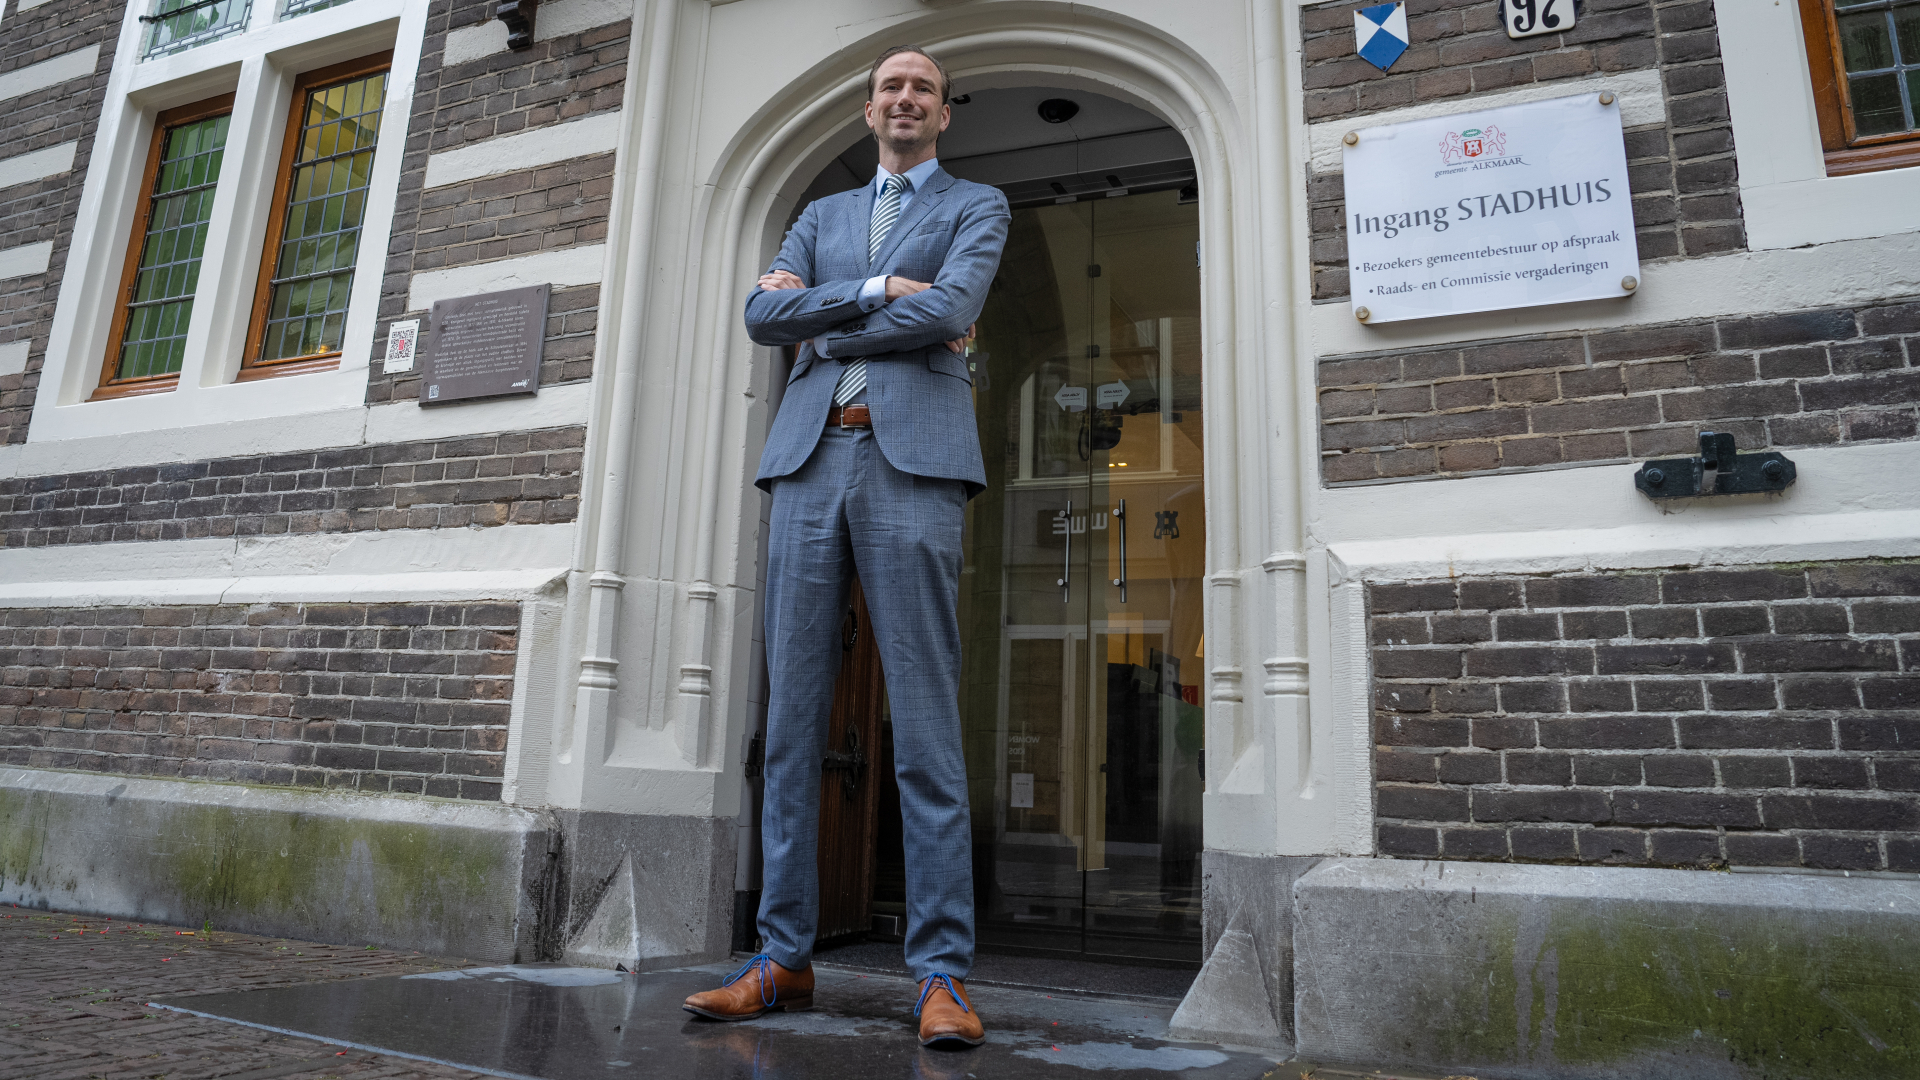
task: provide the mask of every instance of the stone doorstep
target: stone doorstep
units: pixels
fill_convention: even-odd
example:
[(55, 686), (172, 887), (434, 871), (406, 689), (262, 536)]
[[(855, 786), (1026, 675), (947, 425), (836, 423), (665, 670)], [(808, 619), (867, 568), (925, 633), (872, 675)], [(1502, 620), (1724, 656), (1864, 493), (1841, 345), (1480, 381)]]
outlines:
[(922, 1049), (915, 1038), (915, 984), (910, 977), (820, 969), (813, 1008), (795, 1013), (773, 1012), (746, 1023), (717, 1023), (690, 1018), (679, 1006), (686, 994), (714, 986), (734, 969), (725, 963), (634, 974), (547, 964), (502, 966), (162, 999), (156, 1007), (317, 1039), (341, 1046), (507, 1075), (578, 1076), (634, 1067), (634, 1075), (702, 1077), (740, 1074), (845, 1080), (907, 1075), (951, 1080), (970, 1075), (1010, 1080), (1085, 1075), (1152, 1076), (1174, 1071), (1197, 1080), (1257, 1080), (1275, 1075), (1277, 1056), (1171, 1038), (1171, 1004), (982, 987), (969, 993), (987, 1026), (987, 1044), (973, 1049)]

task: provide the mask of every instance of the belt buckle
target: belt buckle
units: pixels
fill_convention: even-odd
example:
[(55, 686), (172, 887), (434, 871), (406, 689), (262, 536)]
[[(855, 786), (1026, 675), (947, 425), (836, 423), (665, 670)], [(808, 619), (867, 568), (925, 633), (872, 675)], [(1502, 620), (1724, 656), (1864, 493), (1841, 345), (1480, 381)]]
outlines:
[(842, 430), (847, 430), (853, 426), (848, 423), (847, 418), (848, 412), (852, 409), (857, 407), (863, 410), (867, 409), (867, 405), (860, 403), (856, 403), (840, 407), (841, 414), (841, 418), (839, 426)]

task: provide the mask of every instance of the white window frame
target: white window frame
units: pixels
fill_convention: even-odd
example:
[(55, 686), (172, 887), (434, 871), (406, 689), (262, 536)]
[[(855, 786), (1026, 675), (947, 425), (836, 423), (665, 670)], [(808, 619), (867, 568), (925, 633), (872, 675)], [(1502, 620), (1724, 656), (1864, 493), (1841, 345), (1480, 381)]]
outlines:
[[(56, 308), (30, 431), (30, 442), (116, 435), (362, 408), (429, 0), (359, 0), (282, 20), (283, 0), (256, 0), (246, 30), (177, 53), (140, 60), (149, 26), (138, 19), (155, 7), (154, 0), (136, 0), (125, 13)], [(236, 382), (243, 358), (268, 223), (285, 208), (271, 204), (296, 80), (300, 73), (388, 49), (394, 52), (340, 361), (336, 370)], [(168, 392), (94, 401), (120, 300), (119, 287), (130, 236), (147, 195), (140, 183), (158, 112), (225, 92), (235, 92), (235, 104), (178, 385)]]
[(1920, 231), (1920, 166), (1831, 177), (1827, 175), (1799, 7), (1793, 0), (1722, 6), (1718, 25), (1749, 249), (1788, 248)]

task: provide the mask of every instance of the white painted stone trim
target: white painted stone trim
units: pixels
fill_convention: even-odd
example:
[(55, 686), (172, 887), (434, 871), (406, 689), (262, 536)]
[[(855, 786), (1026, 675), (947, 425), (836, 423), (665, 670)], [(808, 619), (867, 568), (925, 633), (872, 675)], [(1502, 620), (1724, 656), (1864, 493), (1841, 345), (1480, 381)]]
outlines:
[(606, 253), (604, 243), (544, 251), (524, 256), (413, 274), (407, 310), (426, 310), (437, 300), (550, 283), (555, 289), (598, 283), (602, 280)]
[(504, 397), (423, 408), (414, 399), (367, 409), (363, 442), (376, 445), (416, 440), (498, 432), (524, 431), (586, 424), (589, 417), (591, 382), (580, 382), (541, 389), (537, 395)]
[(1321, 357), (1356, 352), (1418, 347), (1456, 341), (1683, 321), (1731, 315), (1762, 315), (1829, 306), (1858, 305), (1920, 292), (1920, 232), (1818, 245), (1642, 263), (1641, 285), (1633, 295), (1622, 298), (1366, 326), (1356, 321), (1347, 302), (1312, 305), (1308, 319), (1316, 353)]
[(1787, 248), (1920, 230), (1920, 169), (1912, 167), (1838, 177), (1827, 177), (1797, 4), (1750, 4), (1719, 19), (1719, 35), (1736, 150), (1748, 244), (1751, 249)]
[[(631, 18), (635, 10), (634, 0), (553, 0), (540, 6), (535, 23), (534, 41), (538, 42), (569, 35)], [(495, 18), (482, 23), (453, 29), (447, 35), (442, 63), (448, 66), (468, 62), (506, 51), (508, 32), (505, 24)]]
[(31, 340), (21, 340), (0, 344), (0, 378), (24, 373), (31, 348)]
[(1354, 118), (1316, 123), (1309, 126), (1310, 165), (1317, 172), (1340, 172), (1343, 168), (1343, 136), (1350, 131), (1359, 131), (1363, 137), (1367, 129), (1391, 124), (1601, 92), (1609, 89), (1618, 97), (1623, 126), (1628, 128), (1666, 122), (1665, 98), (1659, 70), (1646, 70), (1535, 84), (1505, 92), (1479, 94), (1425, 103)]
[(57, 792), (109, 799), (213, 805), (362, 821), (435, 824), (515, 834), (536, 831), (540, 822), (531, 812), (502, 804), (469, 800), (433, 799), (357, 791), (330, 791), (39, 769), (0, 767), (0, 790)]
[[(1721, 560), (1741, 562), (1856, 557), (1819, 551), (1858, 551), (1883, 526), (1890, 544), (1903, 526), (1920, 538), (1920, 487), (1910, 481), (1920, 473), (1920, 443), (1890, 442), (1786, 450), (1797, 467), (1797, 482), (1780, 496), (1738, 496), (1657, 504), (1634, 489), (1631, 463), (1315, 491), (1312, 538), (1341, 556), (1352, 572), (1381, 560), (1441, 566), (1474, 567), (1497, 551), (1508, 566), (1514, 552), (1537, 551), (1543, 571), (1615, 554), (1595, 565), (1660, 565)], [(1553, 552), (1563, 549), (1583, 552), (1568, 565)]]
[(0, 279), (13, 278), (45, 273), (49, 266), (53, 245), (51, 241), (47, 241), (0, 250)]
[(574, 523), (490, 527), (486, 528), (408, 529), (360, 532), (148, 541), (0, 549), (0, 580), (17, 586), (85, 582), (104, 588), (123, 581), (287, 580), (309, 582), (286, 593), (288, 599), (300, 599), (327, 580), (358, 580), (425, 573), (513, 572), (548, 576), (568, 563), (575, 534)]
[(1646, 528), (1592, 529), (1523, 534), (1507, 533), (1460, 535), (1334, 545), (1329, 550), (1343, 581), (1397, 581), (1445, 578), (1451, 575), (1525, 574), (1644, 569), (1681, 565), (1726, 566), (1920, 556), (1920, 511), (1894, 511), (1882, 513), (1781, 517), (1757, 538), (1750, 522), (1719, 521), (1677, 536)]
[(444, 572), (308, 577), (137, 580), (10, 583), (0, 584), (0, 608), (201, 605), (290, 602), (317, 603), (387, 603), (495, 600), (524, 601), (546, 597), (565, 576), (564, 567), (539, 570)]
[(86, 48), (73, 51), (43, 62), (24, 67), (0, 76), (0, 102), (92, 74), (97, 69), (100, 47), (96, 44)]
[(95, 429), (80, 437), (39, 439), (0, 448), (0, 478), (51, 474), (171, 462), (282, 453), (577, 425), (588, 421), (592, 383), (582, 382), (544, 389), (537, 395), (423, 408), (415, 400), (309, 411), (295, 424), (278, 415), (223, 422), (197, 420), (153, 430), (137, 441)]
[(430, 156), (426, 169), (425, 188), (435, 188), (489, 176), (525, 170), (585, 156), (614, 151), (623, 122), (621, 111), (608, 111), (571, 122), (484, 140)]
[(29, 183), (68, 172), (72, 169), (77, 153), (77, 142), (64, 144), (0, 160), (0, 188)]

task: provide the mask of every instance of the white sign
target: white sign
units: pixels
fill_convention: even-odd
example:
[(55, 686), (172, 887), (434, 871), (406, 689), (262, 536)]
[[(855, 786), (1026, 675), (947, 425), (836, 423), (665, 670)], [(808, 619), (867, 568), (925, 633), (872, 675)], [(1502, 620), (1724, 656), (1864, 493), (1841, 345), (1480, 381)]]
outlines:
[(1619, 107), (1611, 94), (1570, 97), (1361, 130), (1343, 154), (1352, 307), (1357, 318), (1371, 323), (1624, 296), (1638, 286), (1639, 267)]
[(416, 354), (420, 320), (404, 320), (390, 324), (383, 366), (383, 373), (399, 373), (413, 370)]
[(1096, 388), (1096, 403), (1099, 408), (1106, 409), (1111, 409), (1123, 403), (1128, 397), (1130, 392), (1125, 382), (1117, 381), (1106, 384), (1102, 384)]
[(1500, 16), (1510, 38), (1517, 39), (1550, 33), (1564, 32), (1574, 28), (1577, 16), (1576, 0), (1502, 0)]
[(1034, 773), (1010, 773), (1011, 804), (1011, 808), (1032, 808), (1034, 804)]
[(1070, 386), (1062, 386), (1055, 396), (1054, 400), (1064, 411), (1077, 412), (1086, 411), (1088, 406), (1088, 391), (1086, 387)]

